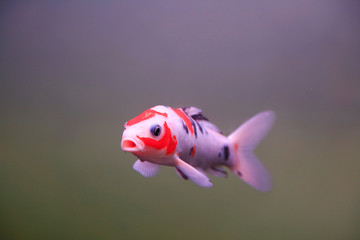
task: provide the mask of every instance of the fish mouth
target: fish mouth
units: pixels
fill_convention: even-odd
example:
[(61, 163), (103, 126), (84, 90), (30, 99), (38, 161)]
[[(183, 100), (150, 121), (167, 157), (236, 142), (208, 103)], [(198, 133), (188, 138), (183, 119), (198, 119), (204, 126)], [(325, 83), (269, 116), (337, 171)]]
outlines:
[(135, 152), (139, 152), (143, 150), (143, 145), (134, 139), (132, 138), (123, 138), (121, 142), (121, 146), (122, 150), (126, 152), (130, 152), (134, 153)]

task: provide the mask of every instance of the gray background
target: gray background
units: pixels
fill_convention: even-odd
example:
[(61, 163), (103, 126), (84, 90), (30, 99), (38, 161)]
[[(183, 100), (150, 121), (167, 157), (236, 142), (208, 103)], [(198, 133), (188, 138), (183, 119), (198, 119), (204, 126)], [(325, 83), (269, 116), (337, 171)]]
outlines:
[[(1, 239), (359, 239), (360, 203), (360, 27), (360, 5), (354, 1), (186, 1), (0, 1), (0, 14), (0, 229)], [(179, 178), (172, 168), (163, 168), (161, 174), (151, 179), (144, 178), (131, 169), (136, 157), (121, 151), (120, 142), (124, 122), (158, 103), (174, 107), (195, 106), (203, 109), (205, 115), (228, 134), (249, 117), (263, 110), (273, 109), (278, 118), (274, 129), (257, 150), (257, 154), (272, 174), (274, 185), (273, 191), (264, 194), (256, 191), (232, 175), (227, 179), (212, 178), (214, 188), (204, 189)]]

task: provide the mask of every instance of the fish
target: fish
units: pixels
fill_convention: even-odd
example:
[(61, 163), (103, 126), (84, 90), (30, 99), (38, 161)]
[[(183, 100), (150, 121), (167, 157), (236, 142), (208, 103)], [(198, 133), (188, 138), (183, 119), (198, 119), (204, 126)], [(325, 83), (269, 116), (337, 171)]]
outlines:
[(219, 177), (227, 177), (227, 172), (224, 168), (228, 169), (245, 182), (259, 191), (266, 192), (272, 189), (272, 183), (270, 174), (254, 153), (255, 148), (268, 133), (274, 124), (276, 116), (272, 110), (260, 112), (242, 124), (228, 136), (224, 135), (217, 126), (210, 122), (208, 118), (203, 115), (201, 109), (195, 107), (173, 108), (161, 105), (157, 105), (145, 111), (125, 123), (121, 141), (121, 147), (123, 151), (131, 153), (139, 159), (134, 164), (132, 168), (145, 177), (152, 177), (160, 173), (160, 166), (166, 166), (173, 167), (178, 175), (185, 180), (189, 180), (202, 187), (208, 188), (213, 186), (207, 174)]

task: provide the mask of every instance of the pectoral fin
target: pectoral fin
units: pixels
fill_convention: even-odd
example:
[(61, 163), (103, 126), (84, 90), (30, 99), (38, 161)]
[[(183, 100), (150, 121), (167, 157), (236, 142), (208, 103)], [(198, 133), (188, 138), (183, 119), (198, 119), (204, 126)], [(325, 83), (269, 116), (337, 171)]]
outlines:
[(175, 167), (176, 172), (178, 175), (180, 177), (185, 180), (188, 180), (188, 177), (182, 172), (177, 168)]
[(179, 157), (175, 156), (176, 158), (174, 162), (178, 173), (179, 171), (184, 179), (188, 178), (189, 179), (198, 185), (202, 187), (208, 187), (206, 188), (212, 187), (212, 184), (207, 176), (192, 166), (180, 159)]
[(152, 177), (158, 174), (160, 170), (160, 168), (157, 164), (149, 163), (151, 162), (137, 160), (134, 164), (132, 168), (141, 174), (145, 177)]

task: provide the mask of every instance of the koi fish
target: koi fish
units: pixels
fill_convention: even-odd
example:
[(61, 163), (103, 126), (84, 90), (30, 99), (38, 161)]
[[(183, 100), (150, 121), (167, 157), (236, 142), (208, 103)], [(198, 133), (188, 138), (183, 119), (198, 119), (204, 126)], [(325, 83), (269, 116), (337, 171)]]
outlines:
[(193, 107), (180, 108), (174, 109), (170, 107), (160, 105), (151, 108), (125, 123), (121, 144), (122, 151), (133, 153), (138, 159), (132, 167), (145, 177), (151, 177), (157, 175), (160, 170), (160, 165), (174, 167), (178, 175), (185, 180), (189, 179), (196, 184), (202, 187), (211, 187), (212, 185), (206, 173), (219, 177), (226, 177), (227, 173), (222, 167), (227, 167), (241, 179), (256, 189), (262, 191), (269, 191), (272, 185), (269, 173), (252, 151), (267, 134), (275, 121), (275, 113), (271, 111), (264, 111), (249, 119), (228, 136), (224, 136), (220, 130), (205, 117), (200, 109)]

